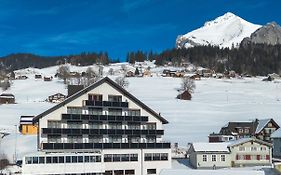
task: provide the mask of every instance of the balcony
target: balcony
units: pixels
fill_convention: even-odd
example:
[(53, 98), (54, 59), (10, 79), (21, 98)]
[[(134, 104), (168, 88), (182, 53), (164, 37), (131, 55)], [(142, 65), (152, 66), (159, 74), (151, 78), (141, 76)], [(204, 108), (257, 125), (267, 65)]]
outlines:
[(70, 135), (112, 135), (153, 135), (164, 135), (164, 130), (148, 130), (130, 129), (80, 129), (76, 128), (74, 129), (66, 128), (42, 128), (42, 134), (59, 135), (63, 134)]
[(146, 116), (124, 116), (106, 115), (96, 115), (78, 114), (62, 114), (62, 120), (73, 121), (83, 121), (81, 120), (90, 121), (112, 121), (112, 122), (116, 121), (120, 122), (124, 121), (129, 122), (146, 122), (148, 121), (148, 117)]
[(103, 101), (95, 101), (85, 100), (85, 105), (88, 106), (103, 107), (111, 107), (124, 108), (128, 108), (128, 102), (119, 102)]
[(43, 143), (43, 145), (42, 149), (46, 151), (51, 150), (49, 151), (56, 150), (79, 150), (98, 149), (167, 149), (171, 148), (171, 147), (170, 143)]

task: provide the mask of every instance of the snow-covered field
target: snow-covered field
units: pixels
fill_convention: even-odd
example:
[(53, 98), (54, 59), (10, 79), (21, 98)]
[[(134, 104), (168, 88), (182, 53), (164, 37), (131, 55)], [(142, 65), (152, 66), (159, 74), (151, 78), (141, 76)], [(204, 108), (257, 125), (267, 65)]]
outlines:
[[(263, 82), (261, 77), (256, 78), (234, 79), (203, 79), (196, 82), (196, 88), (191, 101), (184, 101), (176, 99), (177, 91), (176, 89), (180, 87), (181, 79), (177, 78), (167, 78), (154, 76), (156, 77), (128, 78), (129, 86), (127, 90), (137, 97), (146, 104), (166, 118), (170, 122), (165, 127), (165, 134), (164, 139), (173, 143), (178, 142), (180, 146), (185, 147), (190, 142), (203, 142), (208, 140), (208, 134), (212, 132), (218, 132), (220, 128), (229, 121), (241, 120), (272, 118), (281, 125), (281, 81), (267, 82)], [(0, 105), (0, 130), (6, 130), (12, 134), (4, 138), (0, 146), (0, 151), (5, 152), (12, 161), (15, 150), (15, 145), (17, 145), (16, 151), (19, 158), (24, 154), (36, 151), (37, 140), (35, 136), (23, 136), (17, 133), (17, 144), (16, 141), (15, 129), (19, 122), (20, 115), (36, 115), (55, 105), (44, 101), (48, 96), (58, 92), (66, 94), (66, 88), (62, 81), (55, 78), (50, 82), (45, 82), (42, 80), (34, 80), (34, 73), (40, 73), (44, 75), (53, 75), (58, 67), (52, 67), (39, 70), (35, 69), (23, 70), (16, 73), (28, 74), (29, 79), (25, 80), (14, 80), (12, 86), (7, 92), (11, 92), (15, 95), (17, 104), (9, 105)], [(115, 69), (117, 72), (120, 66), (115, 65)], [(108, 67), (104, 69), (105, 73), (109, 68)], [(154, 69), (160, 72), (159, 67)]]

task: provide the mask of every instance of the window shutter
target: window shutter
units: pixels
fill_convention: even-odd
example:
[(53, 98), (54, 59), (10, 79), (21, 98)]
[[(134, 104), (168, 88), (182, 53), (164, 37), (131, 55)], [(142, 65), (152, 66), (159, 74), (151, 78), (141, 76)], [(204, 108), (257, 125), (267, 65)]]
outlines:
[(270, 158), (270, 156), (268, 155), (266, 155), (266, 160), (269, 160)]

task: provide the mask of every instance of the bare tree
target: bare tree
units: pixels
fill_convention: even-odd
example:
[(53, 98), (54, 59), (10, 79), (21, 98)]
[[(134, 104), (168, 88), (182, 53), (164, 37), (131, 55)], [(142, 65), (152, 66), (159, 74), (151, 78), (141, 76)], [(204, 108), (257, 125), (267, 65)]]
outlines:
[(1, 173), (3, 169), (4, 170), (9, 164), (9, 160), (8, 160), (6, 155), (4, 153), (0, 153), (0, 171)]
[(11, 84), (11, 83), (7, 78), (1, 81), (0, 82), (0, 86), (2, 89), (4, 91), (10, 88)]
[(103, 69), (104, 67), (100, 65), (98, 71), (98, 75), (100, 78), (103, 77)]
[(57, 74), (59, 78), (63, 79), (65, 84), (66, 84), (67, 80), (70, 76), (70, 70), (68, 66), (60, 66), (57, 71)]
[(115, 80), (116, 83), (123, 88), (127, 88), (129, 86), (129, 82), (127, 81), (125, 77), (117, 77)]
[(113, 68), (110, 68), (108, 72), (110, 76), (111, 75), (114, 75), (114, 71)]
[(193, 93), (195, 88), (196, 88), (196, 86), (193, 79), (191, 79), (187, 77), (183, 78), (182, 77), (182, 81), (180, 90), (185, 91), (189, 91), (187, 92)]
[(124, 64), (122, 64), (121, 67), (122, 71), (126, 73), (127, 71), (127, 66)]

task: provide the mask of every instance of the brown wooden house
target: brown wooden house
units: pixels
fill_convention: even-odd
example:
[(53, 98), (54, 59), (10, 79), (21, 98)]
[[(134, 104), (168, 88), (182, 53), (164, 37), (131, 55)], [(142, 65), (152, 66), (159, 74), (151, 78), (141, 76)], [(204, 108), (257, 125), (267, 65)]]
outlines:
[(15, 102), (15, 96), (13, 94), (3, 93), (0, 95), (0, 104), (14, 104)]
[(186, 90), (186, 91), (180, 93), (177, 97), (177, 99), (186, 100), (191, 100), (192, 97), (189, 91)]
[(66, 95), (65, 95), (61, 93), (57, 93), (48, 97), (48, 101), (52, 103), (59, 103), (65, 100), (66, 99)]

